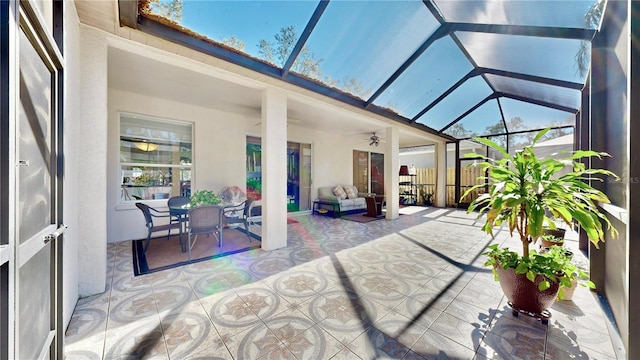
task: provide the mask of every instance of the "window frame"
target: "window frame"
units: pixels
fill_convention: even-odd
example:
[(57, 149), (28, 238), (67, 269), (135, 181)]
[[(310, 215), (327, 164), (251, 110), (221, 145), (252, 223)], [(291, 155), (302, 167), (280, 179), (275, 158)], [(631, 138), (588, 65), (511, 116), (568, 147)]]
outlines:
[[(134, 185), (130, 182), (125, 183), (126, 176), (124, 168), (138, 166), (154, 169), (172, 169), (172, 175), (177, 168), (179, 179), (183, 171), (187, 171), (189, 179), (185, 180), (190, 182), (189, 188), (193, 188), (194, 171), (195, 167), (194, 162), (194, 143), (195, 138), (194, 123), (189, 121), (172, 119), (150, 115), (140, 114), (129, 112), (118, 112), (118, 187), (116, 204), (118, 208), (131, 208), (137, 202), (165, 204), (169, 197), (181, 195), (181, 183), (176, 194), (171, 179), (168, 185), (163, 184), (151, 185)], [(151, 142), (159, 142), (159, 145), (168, 144), (181, 147), (185, 144), (191, 144), (190, 158), (188, 163), (167, 164), (160, 161), (152, 162), (140, 162), (134, 161), (129, 157), (128, 161), (124, 161), (129, 154), (123, 154), (123, 141), (133, 141), (134, 137)], [(150, 122), (155, 124), (154, 129), (158, 129), (176, 134), (177, 132), (170, 130), (168, 125), (164, 128), (168, 130), (162, 130), (164, 124), (172, 124), (189, 128), (188, 140), (177, 141), (165, 140), (164, 143), (160, 140), (140, 135), (131, 136), (123, 133), (123, 118), (133, 119), (139, 119), (143, 122)], [(160, 198), (147, 198), (137, 199), (132, 196), (127, 200), (124, 197), (125, 190), (132, 188), (150, 188), (152, 187), (169, 187), (168, 197)], [(178, 180), (182, 183), (182, 179)]]

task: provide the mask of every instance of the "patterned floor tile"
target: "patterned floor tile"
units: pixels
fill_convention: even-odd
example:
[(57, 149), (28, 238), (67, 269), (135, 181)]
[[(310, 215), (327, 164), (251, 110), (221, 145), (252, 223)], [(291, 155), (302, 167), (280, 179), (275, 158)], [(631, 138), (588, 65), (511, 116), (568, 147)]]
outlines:
[(208, 311), (209, 317), (212, 321), (218, 332), (223, 338), (226, 336), (233, 336), (255, 326), (255, 325), (260, 324), (264, 325), (258, 317), (244, 301), (234, 292), (229, 292), (222, 296), (217, 298)]
[(137, 358), (169, 359), (168, 354), (161, 326), (159, 321), (147, 321), (143, 322), (135, 322), (128, 325), (122, 325), (113, 327), (109, 324), (106, 337), (105, 352), (104, 359), (112, 359), (125, 356), (133, 356)]
[(477, 349), (486, 331), (486, 324), (478, 322), (471, 323), (448, 314), (445, 309), (445, 313), (441, 314), (435, 322), (431, 325), (430, 330), (438, 333), (474, 351)]
[[(440, 334), (429, 329), (421, 336), (411, 349), (416, 354), (426, 359), (472, 359), (476, 355), (474, 351)], [(510, 359), (508, 356), (503, 359)]]
[(216, 341), (220, 339), (218, 334), (214, 327), (207, 317), (200, 314), (186, 312), (168, 321), (163, 321), (162, 324), (163, 335), (170, 358), (182, 359), (193, 353), (196, 353), (204, 349), (212, 346)]
[(579, 288), (572, 302), (561, 302), (554, 305), (549, 326), (527, 316), (514, 317), (498, 284), (489, 270), (483, 267), (484, 258), (478, 255), (491, 243), (520, 244), (503, 229), (497, 229), (494, 240), (480, 231), (481, 223), (473, 214), (447, 209), (429, 209), (413, 215), (404, 215), (392, 221), (378, 221), (365, 224), (319, 216), (301, 216), (288, 229), (288, 247), (268, 252), (259, 249), (142, 276), (133, 276), (130, 241), (107, 245), (107, 284), (105, 293), (79, 300), (66, 334), (66, 358), (71, 359), (323, 359), (513, 359), (616, 358), (599, 302), (588, 290)]

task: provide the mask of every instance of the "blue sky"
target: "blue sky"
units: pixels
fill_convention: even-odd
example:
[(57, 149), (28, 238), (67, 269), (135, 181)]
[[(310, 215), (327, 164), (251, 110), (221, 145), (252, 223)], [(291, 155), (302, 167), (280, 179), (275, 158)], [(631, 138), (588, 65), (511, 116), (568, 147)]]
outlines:
[[(360, 82), (365, 90), (361, 95), (365, 100), (440, 26), (421, 1), (370, 2), (360, 1), (331, 1), (306, 44), (321, 62), (320, 67), (323, 76), (328, 76), (333, 80), (353, 78)], [(233, 36), (245, 42), (247, 54), (259, 57), (257, 44), (262, 39), (272, 42), (281, 28), (293, 25), (300, 35), (318, 5), (318, 1), (303, 0), (295, 1), (219, 1), (185, 0), (181, 25), (217, 41)], [(479, 65), (578, 82), (584, 80), (574, 71), (574, 56), (579, 42), (562, 40), (473, 33), (457, 33), (459, 37)], [(434, 44), (385, 92), (373, 103), (391, 108), (409, 119), (467, 73), (472, 66), (449, 37)], [(539, 123), (551, 123), (570, 114), (535, 106), (506, 101), (503, 105), (506, 119), (516, 116)], [(460, 101), (444, 101), (420, 120), (427, 125), (439, 129), (472, 106), (462, 107)], [(515, 13), (511, 9), (502, 21), (538, 22), (545, 18), (539, 14)], [(464, 100), (478, 97), (464, 91), (475, 91), (478, 86), (462, 86), (455, 96)], [(496, 113), (497, 103), (493, 100), (472, 117)], [(477, 15), (471, 14), (460, 18), (467, 20)], [(472, 11), (479, 11), (480, 7), (474, 6)]]

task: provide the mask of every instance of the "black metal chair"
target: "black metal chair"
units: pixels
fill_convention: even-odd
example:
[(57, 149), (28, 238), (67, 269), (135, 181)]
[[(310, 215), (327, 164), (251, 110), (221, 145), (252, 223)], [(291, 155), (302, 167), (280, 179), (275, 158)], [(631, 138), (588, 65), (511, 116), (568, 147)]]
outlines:
[(179, 229), (180, 239), (181, 244), (182, 242), (182, 228), (181, 223), (177, 223), (169, 222), (169, 224), (165, 224), (159, 225), (154, 224), (154, 218), (168, 218), (170, 221), (171, 215), (169, 211), (161, 211), (147, 205), (139, 202), (135, 204), (142, 212), (144, 216), (145, 220), (145, 224), (147, 228), (148, 232), (146, 242), (144, 248), (144, 253), (146, 253), (148, 247), (151, 239), (151, 234), (155, 232), (160, 232), (167, 231), (167, 240), (170, 236), (170, 230), (175, 229)]
[[(222, 216), (223, 208), (217, 205), (205, 205), (192, 208), (188, 211), (189, 222), (187, 230), (188, 236), (188, 245), (187, 243), (189, 261), (191, 261), (191, 250), (195, 244), (195, 240), (197, 240), (197, 235), (208, 234), (206, 235), (212, 234), (218, 239), (218, 247), (221, 247), (222, 241), (221, 229), (222, 227)], [(192, 244), (192, 236), (194, 240)]]
[(223, 223), (227, 225), (240, 224), (244, 226), (247, 236), (251, 242), (251, 236), (249, 230), (249, 226), (251, 223), (251, 210), (253, 207), (254, 200), (250, 198), (240, 204), (233, 206), (225, 206), (223, 214)]
[(180, 222), (180, 221), (184, 222), (188, 221), (187, 211), (181, 210), (176, 210), (176, 208), (180, 207), (189, 203), (190, 201), (190, 197), (182, 196), (173, 196), (168, 199), (167, 204), (169, 211), (171, 215), (171, 219), (170, 222)]

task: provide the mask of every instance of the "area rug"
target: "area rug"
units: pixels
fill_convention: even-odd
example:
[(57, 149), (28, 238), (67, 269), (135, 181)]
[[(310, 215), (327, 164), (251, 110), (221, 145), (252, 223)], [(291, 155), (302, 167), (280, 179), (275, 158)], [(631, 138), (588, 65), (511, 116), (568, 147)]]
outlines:
[(340, 218), (347, 220), (365, 223), (377, 220), (382, 219), (384, 218), (384, 214), (377, 217), (369, 217), (365, 215), (367, 213), (357, 213), (355, 214), (344, 215)]
[[(287, 224), (293, 224), (298, 223), (298, 221), (294, 219), (290, 218), (287, 218)], [(260, 225), (262, 224), (261, 221), (256, 221), (255, 224)]]
[[(259, 235), (255, 234), (252, 227), (250, 230), (251, 242), (243, 229), (224, 229), (223, 234), (222, 248), (218, 247), (218, 243), (215, 236), (199, 235), (191, 251), (192, 260), (189, 261), (187, 252), (182, 252), (178, 235), (171, 236), (168, 240), (164, 237), (160, 238), (152, 239), (146, 253), (143, 252), (145, 239), (137, 240), (132, 241), (133, 258), (134, 272), (135, 276), (146, 274), (182, 266), (190, 263), (194, 263), (247, 251), (260, 248), (261, 244)], [(186, 237), (183, 233), (184, 241), (186, 241)]]

